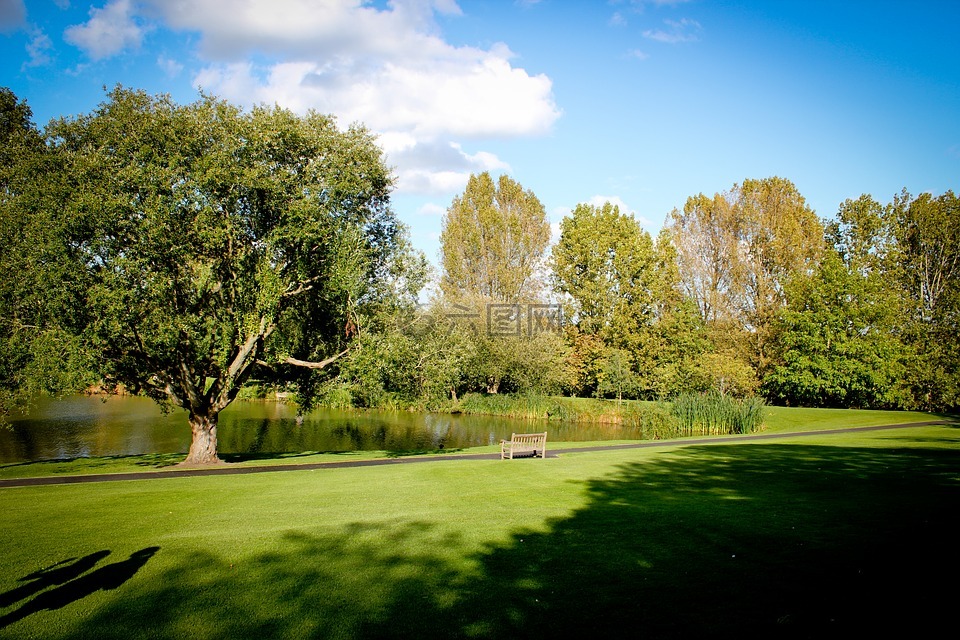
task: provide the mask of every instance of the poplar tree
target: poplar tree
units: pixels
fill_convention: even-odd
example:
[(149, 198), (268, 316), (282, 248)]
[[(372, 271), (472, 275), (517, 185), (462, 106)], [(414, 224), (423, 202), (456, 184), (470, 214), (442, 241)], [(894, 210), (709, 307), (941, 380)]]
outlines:
[(444, 217), (440, 241), (442, 273), (441, 288), (445, 296), (453, 300), (483, 300), (510, 303), (528, 302), (539, 299), (541, 291), (540, 272), (543, 266), (544, 254), (550, 239), (550, 227), (544, 206), (532, 191), (526, 190), (509, 176), (503, 175), (495, 182), (488, 172), (470, 176), (463, 194), (454, 198)]

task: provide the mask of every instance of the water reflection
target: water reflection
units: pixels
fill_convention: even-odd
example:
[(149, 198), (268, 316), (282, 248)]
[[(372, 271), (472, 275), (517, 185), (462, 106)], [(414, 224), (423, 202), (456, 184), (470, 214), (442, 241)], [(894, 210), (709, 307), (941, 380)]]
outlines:
[[(237, 401), (221, 414), (219, 425), (219, 448), (222, 453), (252, 454), (285, 452), (383, 450), (394, 452), (428, 451), (494, 444), (516, 432), (549, 430), (551, 439), (572, 441), (630, 439), (637, 437), (631, 429), (602, 425), (572, 425), (557, 423), (520, 421), (480, 416), (457, 416), (442, 414), (360, 412), (317, 410), (298, 423), (294, 407), (285, 403), (261, 401)], [(178, 410), (164, 414), (155, 403), (145, 398), (76, 396), (60, 400), (41, 399), (28, 416), (13, 416), (11, 429), (0, 429), (0, 462), (11, 462), (82, 457), (186, 452), (191, 440), (185, 412)]]

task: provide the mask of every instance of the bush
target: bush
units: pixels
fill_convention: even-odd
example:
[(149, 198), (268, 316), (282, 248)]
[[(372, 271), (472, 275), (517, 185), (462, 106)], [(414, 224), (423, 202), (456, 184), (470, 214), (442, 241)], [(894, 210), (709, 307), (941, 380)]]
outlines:
[(334, 383), (325, 385), (318, 394), (317, 405), (333, 409), (347, 409), (353, 407), (354, 400), (350, 389), (342, 385)]

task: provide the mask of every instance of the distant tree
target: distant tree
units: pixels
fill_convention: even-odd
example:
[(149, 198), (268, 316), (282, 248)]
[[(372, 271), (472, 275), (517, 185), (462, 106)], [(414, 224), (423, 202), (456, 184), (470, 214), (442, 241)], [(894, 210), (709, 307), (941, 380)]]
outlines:
[(607, 349), (603, 341), (595, 334), (583, 333), (575, 326), (571, 325), (565, 328), (563, 337), (567, 347), (562, 365), (562, 372), (561, 377), (564, 390), (574, 395), (583, 397), (595, 395), (602, 375), (603, 357)]
[(707, 326), (699, 313), (695, 302), (684, 294), (680, 277), (676, 247), (672, 243), (669, 228), (660, 231), (654, 246), (654, 271), (652, 291), (653, 322), (643, 333), (634, 357), (641, 382), (640, 397), (665, 399), (700, 388), (703, 377), (700, 373), (702, 359), (711, 347)]
[(773, 177), (761, 180), (748, 179), (728, 192), (709, 198), (702, 194), (689, 198), (683, 211), (673, 210), (668, 224), (672, 240), (677, 248), (681, 277), (686, 292), (697, 304), (706, 322), (713, 325), (739, 327), (749, 348), (749, 358), (753, 366), (762, 372), (770, 362), (767, 352), (770, 325), (785, 302), (784, 283), (795, 273), (808, 272), (816, 266), (823, 247), (823, 227), (791, 181)]
[(687, 296), (695, 302), (704, 321), (711, 324), (738, 318), (744, 293), (744, 256), (740, 241), (739, 220), (735, 205), (735, 193), (717, 194), (711, 199), (702, 193), (688, 198), (682, 212), (675, 209), (668, 220), (669, 237), (676, 248), (682, 287)]
[(620, 212), (618, 207), (607, 202), (600, 206), (578, 204), (572, 213), (560, 222), (561, 235), (552, 252), (553, 288), (572, 299), (574, 319), (581, 332), (598, 335), (612, 346), (636, 349), (639, 332), (654, 318), (654, 294), (656, 262), (653, 243), (649, 235), (632, 216)]
[(451, 300), (479, 297), (486, 300), (511, 303), (539, 299), (541, 284), (538, 279), (545, 251), (550, 239), (550, 227), (544, 207), (534, 194), (506, 175), (501, 175), (496, 184), (488, 172), (470, 176), (463, 194), (454, 199), (444, 218), (440, 242), (442, 267), (441, 290)]
[(909, 321), (906, 329), (907, 339), (916, 351), (917, 359), (911, 367), (908, 376), (919, 406), (930, 410), (951, 411), (960, 408), (960, 316), (960, 199), (951, 190), (937, 197), (927, 193), (914, 198), (904, 190), (889, 206), (890, 220), (896, 242), (896, 267), (891, 280), (898, 279), (902, 286)]
[(775, 363), (763, 381), (765, 394), (773, 400), (793, 405), (869, 408), (903, 407), (910, 402), (904, 383), (905, 365), (910, 354), (899, 338), (899, 325), (902, 316), (895, 291), (884, 287), (882, 274), (861, 272), (844, 262), (836, 251), (828, 250), (814, 274), (796, 273), (787, 286), (788, 304), (779, 314), (774, 343)]
[(89, 358), (75, 335), (86, 317), (80, 306), (85, 292), (82, 277), (74, 267), (76, 250), (64, 241), (63, 231), (71, 223), (58, 213), (64, 188), (61, 168), (45, 144), (42, 135), (33, 124), (30, 107), (7, 88), (0, 88), (0, 262), (4, 275), (0, 280), (0, 423), (12, 408), (24, 406), (34, 394), (45, 392), (55, 394), (70, 392), (93, 381)]
[(960, 199), (950, 190), (936, 198), (927, 192), (915, 198), (904, 192), (894, 200), (891, 206), (901, 269), (901, 277), (910, 298), (914, 300), (918, 314), (924, 319), (936, 319), (955, 310), (956, 295), (960, 289)]
[(611, 395), (616, 397), (619, 405), (624, 397), (635, 398), (640, 390), (641, 382), (635, 371), (629, 353), (622, 349), (610, 349), (603, 357), (597, 392), (599, 396)]
[(144, 393), (162, 404), (186, 408), (193, 437), (186, 463), (216, 462), (218, 414), (234, 400), (242, 384), (255, 375), (297, 383), (307, 406), (317, 388), (318, 372), (346, 354), (365, 321), (362, 311), (384, 292), (379, 285), (393, 276), (403, 231), (387, 206), (391, 178), (372, 136), (360, 127), (341, 132), (332, 119), (312, 112), (303, 117), (279, 108), (258, 107), (247, 113), (208, 96), (183, 106), (165, 98), (117, 87), (93, 113), (51, 123), (46, 132), (70, 186), (57, 213), (71, 222), (66, 244), (74, 254), (73, 268), (85, 284), (83, 342), (96, 358), (104, 382)]
[(896, 240), (892, 218), (889, 214), (889, 207), (885, 207), (871, 196), (864, 194), (855, 200), (849, 199), (840, 204), (835, 220), (827, 226), (827, 237), (849, 268), (863, 275), (886, 273), (893, 275), (896, 269), (895, 260)]

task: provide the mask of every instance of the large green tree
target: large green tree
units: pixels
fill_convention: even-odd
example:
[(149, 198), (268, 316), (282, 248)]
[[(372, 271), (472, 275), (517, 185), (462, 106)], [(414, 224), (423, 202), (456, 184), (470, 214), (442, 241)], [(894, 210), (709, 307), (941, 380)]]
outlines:
[(65, 221), (54, 213), (62, 198), (61, 169), (33, 122), (30, 107), (7, 88), (0, 88), (0, 261), (4, 274), (0, 281), (0, 420), (12, 408), (25, 404), (33, 394), (44, 392), (57, 394), (70, 391), (92, 380), (89, 363), (75, 333), (86, 318), (80, 303), (84, 294), (82, 275), (74, 268), (76, 249), (64, 242)]
[(894, 255), (896, 266), (892, 274), (901, 284), (908, 312), (907, 339), (916, 351), (917, 359), (908, 374), (918, 403), (923, 408), (935, 410), (956, 410), (960, 405), (960, 313), (960, 199), (951, 190), (938, 196), (926, 193), (913, 197), (904, 190), (888, 207), (889, 224), (896, 242)]
[(526, 190), (509, 176), (503, 175), (495, 182), (488, 172), (470, 176), (463, 194), (454, 199), (444, 218), (441, 236), (442, 291), (450, 300), (479, 299), (498, 302), (519, 303), (539, 299), (541, 286), (538, 275), (550, 237), (550, 227), (544, 207), (532, 191)]
[(811, 270), (817, 263), (823, 247), (823, 228), (818, 218), (792, 183), (778, 176), (760, 180), (748, 179), (722, 194), (710, 198), (702, 194), (689, 198), (682, 211), (673, 210), (668, 226), (677, 250), (682, 283), (687, 293), (697, 304), (706, 322), (729, 335), (732, 328), (742, 333), (740, 341), (747, 349), (745, 356), (756, 369), (762, 372), (771, 363), (767, 348), (771, 337), (770, 329), (777, 313), (785, 305), (784, 283), (795, 273)]
[(186, 463), (217, 462), (217, 420), (245, 382), (256, 375), (295, 381), (309, 398), (316, 385), (316, 373), (346, 353), (363, 324), (362, 309), (381, 291), (376, 285), (389, 277), (402, 231), (387, 205), (391, 178), (372, 136), (362, 128), (339, 129), (331, 118), (312, 112), (302, 117), (281, 108), (258, 107), (247, 113), (209, 96), (184, 106), (168, 98), (117, 87), (93, 113), (51, 123), (46, 133), (70, 184), (57, 215), (70, 222), (67, 241), (86, 286), (84, 344), (96, 355), (100, 373), (108, 385), (121, 385), (187, 411), (193, 436)]
[(776, 362), (764, 379), (764, 389), (768, 397), (787, 404), (810, 406), (891, 408), (910, 404), (903, 382), (908, 352), (899, 337), (900, 311), (895, 291), (885, 287), (881, 273), (862, 273), (854, 263), (845, 263), (838, 252), (829, 249), (813, 274), (797, 273), (787, 284), (788, 305), (779, 313), (774, 342)]
[(620, 212), (617, 206), (607, 202), (600, 206), (580, 204), (560, 222), (561, 236), (552, 251), (552, 268), (554, 289), (572, 299), (574, 319), (582, 332), (599, 335), (612, 346), (627, 348), (636, 347), (637, 333), (652, 320), (654, 308), (653, 290), (656, 264), (653, 243), (649, 235), (633, 217)]

